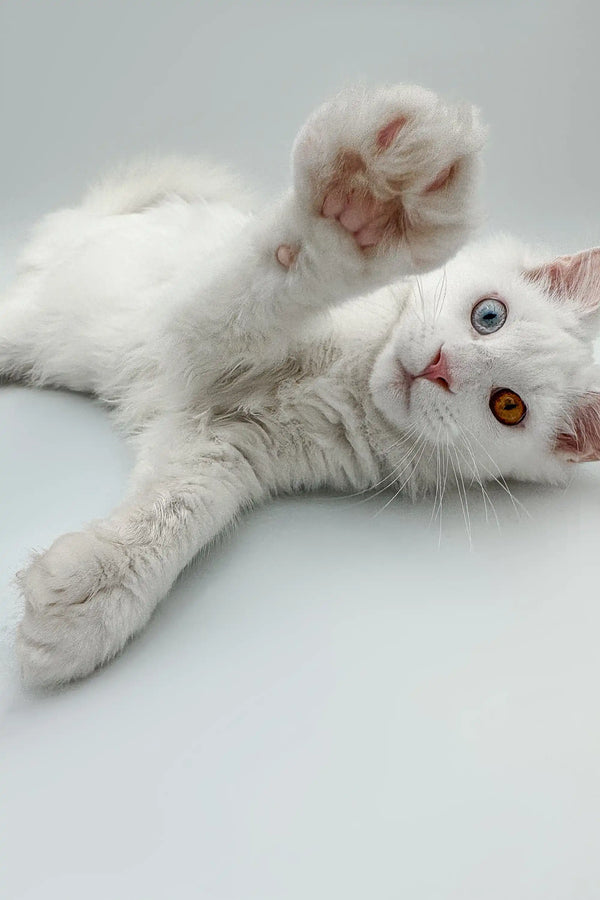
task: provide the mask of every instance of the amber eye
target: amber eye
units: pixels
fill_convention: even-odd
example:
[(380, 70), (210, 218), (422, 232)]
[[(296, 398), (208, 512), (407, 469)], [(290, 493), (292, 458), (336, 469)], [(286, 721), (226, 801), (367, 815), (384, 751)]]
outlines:
[(490, 398), (489, 405), (493, 414), (498, 421), (505, 425), (510, 426), (519, 424), (525, 416), (527, 408), (520, 396), (513, 391), (505, 388), (501, 388), (493, 392)]

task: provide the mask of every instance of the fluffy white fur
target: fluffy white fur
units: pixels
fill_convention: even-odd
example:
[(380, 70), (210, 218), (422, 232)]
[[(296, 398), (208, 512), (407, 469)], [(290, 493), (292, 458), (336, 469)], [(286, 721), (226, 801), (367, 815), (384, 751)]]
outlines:
[[(183, 567), (244, 509), (277, 493), (327, 486), (352, 492), (385, 483), (415, 493), (450, 483), (494, 478), (561, 479), (578, 451), (578, 414), (585, 400), (589, 459), (595, 418), (590, 320), (596, 268), (587, 262), (585, 292), (568, 262), (569, 289), (519, 243), (504, 239), (461, 249), (475, 221), (475, 189), (483, 130), (472, 107), (447, 105), (422, 88), (347, 91), (313, 113), (295, 143), (293, 189), (259, 214), (251, 214), (245, 193), (227, 173), (205, 164), (174, 159), (138, 164), (99, 184), (77, 207), (43, 219), (22, 257), (19, 276), (0, 307), (0, 373), (5, 377), (93, 393), (111, 407), (118, 425), (136, 442), (137, 462), (127, 497), (108, 519), (60, 538), (19, 576), (26, 605), (17, 643), (24, 675), (33, 684), (54, 684), (83, 676), (118, 653), (130, 637), (142, 628)], [(505, 427), (493, 418), (487, 401), (494, 386), (515, 389), (527, 403), (527, 419), (517, 427)], [(469, 319), (474, 302), (489, 295), (502, 297), (510, 310), (505, 327), (493, 335), (477, 335)], [(423, 378), (408, 384), (401, 372), (422, 372), (443, 345), (453, 369), (453, 393)], [(374, 242), (362, 247), (349, 223), (367, 205), (377, 220), (366, 227)], [(347, 214), (321, 214), (344, 195)], [(568, 453), (559, 446), (559, 435), (572, 435)]]

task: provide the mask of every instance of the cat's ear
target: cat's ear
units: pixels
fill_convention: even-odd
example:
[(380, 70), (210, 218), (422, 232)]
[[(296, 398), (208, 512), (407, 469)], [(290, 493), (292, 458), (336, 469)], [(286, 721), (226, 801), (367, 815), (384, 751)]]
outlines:
[(600, 391), (589, 391), (581, 396), (569, 415), (566, 427), (556, 436), (555, 451), (567, 461), (572, 462), (587, 462), (600, 460)]
[(600, 248), (593, 248), (573, 255), (559, 257), (526, 273), (526, 278), (538, 284), (550, 294), (573, 304), (584, 314), (596, 312), (600, 307)]

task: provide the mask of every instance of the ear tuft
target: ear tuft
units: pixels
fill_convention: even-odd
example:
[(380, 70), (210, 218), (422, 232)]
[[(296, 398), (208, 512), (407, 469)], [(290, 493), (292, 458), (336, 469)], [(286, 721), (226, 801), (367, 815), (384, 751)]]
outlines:
[(587, 462), (600, 460), (600, 393), (590, 391), (581, 398), (570, 418), (568, 430), (559, 433), (556, 438), (555, 450), (569, 462)]
[(553, 295), (571, 302), (583, 312), (595, 312), (600, 306), (600, 248), (594, 248), (569, 256), (559, 257), (526, 273), (528, 279), (539, 284), (546, 290)]

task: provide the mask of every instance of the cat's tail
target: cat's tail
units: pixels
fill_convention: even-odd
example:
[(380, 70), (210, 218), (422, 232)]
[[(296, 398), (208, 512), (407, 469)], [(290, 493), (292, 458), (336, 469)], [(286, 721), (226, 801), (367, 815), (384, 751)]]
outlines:
[(82, 209), (94, 215), (113, 215), (138, 213), (173, 198), (178, 198), (188, 202), (203, 200), (210, 203), (219, 202), (229, 203), (243, 210), (249, 209), (253, 201), (251, 192), (243, 188), (238, 177), (225, 168), (201, 159), (169, 156), (165, 157), (145, 157), (121, 166), (95, 184), (83, 198)]

